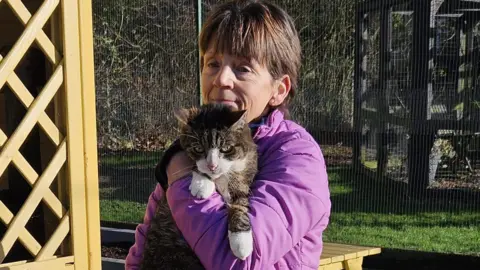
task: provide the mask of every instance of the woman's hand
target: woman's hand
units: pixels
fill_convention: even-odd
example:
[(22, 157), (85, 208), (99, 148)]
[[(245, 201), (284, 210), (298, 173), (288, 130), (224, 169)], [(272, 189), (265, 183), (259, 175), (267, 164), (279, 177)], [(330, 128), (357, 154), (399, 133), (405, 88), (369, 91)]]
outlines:
[(181, 151), (177, 153), (171, 158), (166, 170), (168, 181), (168, 185), (170, 185), (177, 180), (191, 173), (192, 168), (194, 167), (194, 163), (191, 159), (185, 152), (186, 151)]

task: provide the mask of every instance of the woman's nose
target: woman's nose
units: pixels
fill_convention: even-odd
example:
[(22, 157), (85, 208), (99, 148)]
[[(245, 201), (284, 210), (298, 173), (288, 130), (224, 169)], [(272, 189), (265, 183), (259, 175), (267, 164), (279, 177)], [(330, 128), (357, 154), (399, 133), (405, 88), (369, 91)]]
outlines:
[(227, 66), (222, 66), (224, 67), (221, 67), (216, 75), (214, 82), (214, 85), (219, 88), (233, 88), (233, 81), (234, 75), (231, 69)]

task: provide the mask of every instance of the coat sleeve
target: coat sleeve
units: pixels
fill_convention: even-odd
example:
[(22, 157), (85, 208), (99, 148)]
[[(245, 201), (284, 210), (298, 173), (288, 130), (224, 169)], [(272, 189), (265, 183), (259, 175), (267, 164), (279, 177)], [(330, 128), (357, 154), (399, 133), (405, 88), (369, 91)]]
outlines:
[(173, 214), (179, 228), (202, 262), (207, 269), (268, 269), (273, 265), (295, 246), (318, 222), (329, 216), (330, 212), (330, 198), (325, 163), (319, 147), (315, 142), (297, 135), (290, 136), (288, 141), (281, 142), (277, 141), (275, 150), (270, 150), (259, 159), (259, 172), (252, 187), (249, 216), (252, 226), (254, 241), (253, 253), (244, 261), (236, 258), (230, 250), (227, 234), (227, 212), (222, 199), (218, 193), (214, 193), (211, 197), (203, 200), (197, 199), (190, 195), (188, 178), (176, 181), (167, 191), (167, 198)]
[(161, 198), (164, 194), (163, 190), (160, 184), (157, 184), (155, 189), (149, 197), (143, 222), (137, 225), (135, 232), (135, 243), (130, 249), (125, 261), (125, 270), (138, 270), (140, 267), (140, 262), (143, 255), (144, 246), (145, 240), (145, 236), (150, 226), (150, 222), (154, 215), (157, 207), (157, 203)]

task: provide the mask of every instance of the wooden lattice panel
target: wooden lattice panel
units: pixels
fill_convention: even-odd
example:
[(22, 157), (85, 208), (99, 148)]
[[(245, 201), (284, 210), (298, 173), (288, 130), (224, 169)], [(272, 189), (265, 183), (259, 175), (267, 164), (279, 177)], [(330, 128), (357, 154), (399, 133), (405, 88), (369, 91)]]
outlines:
[[(9, 165), (13, 165), (33, 189), (15, 216), (4, 203), (0, 200), (0, 220), (7, 228), (5, 234), (0, 236), (0, 268), (21, 269), (28, 264), (28, 269), (95, 269), (100, 269), (98, 201), (98, 186), (96, 167), (96, 152), (95, 129), (94, 112), (93, 66), (91, 18), (91, 3), (77, 0), (43, 0), (33, 15), (21, 0), (0, 0), (0, 8), (9, 8), (24, 26), (23, 32), (6, 55), (0, 55), (0, 90), (6, 85), (27, 111), (23, 118), (10, 137), (0, 128), (0, 176), (3, 176)], [(35, 45), (42, 51), (52, 68), (48, 81), (35, 98), (16, 73), (15, 70), (29, 49)], [(36, 125), (41, 128), (54, 147), (53, 156), (40, 175), (19, 150)], [(58, 220), (58, 225), (44, 245), (40, 244), (25, 227), (42, 200)], [(11, 262), (2, 265), (17, 239), (33, 257), (34, 261)], [(63, 201), (53, 193), (50, 187), (55, 179), (67, 189), (66, 196)], [(69, 234), (73, 256), (59, 256), (57, 252)], [(47, 107), (54, 103), (56, 119), (52, 120), (46, 112)], [(48, 21), (51, 29), (52, 41), (43, 30)], [(86, 118), (93, 127), (83, 124)], [(8, 109), (9, 104), (5, 101), (3, 105)], [(6, 108), (0, 108), (1, 113)]]

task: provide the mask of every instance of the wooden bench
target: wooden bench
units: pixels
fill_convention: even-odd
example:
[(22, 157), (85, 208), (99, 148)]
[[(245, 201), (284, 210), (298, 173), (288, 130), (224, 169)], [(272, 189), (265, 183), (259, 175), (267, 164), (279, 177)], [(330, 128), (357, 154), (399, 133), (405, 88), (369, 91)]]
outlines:
[(381, 253), (381, 248), (375, 247), (370, 247), (349, 245), (333, 243), (324, 243), (323, 251), (320, 259), (320, 263), (319, 270), (339, 270), (343, 269), (350, 270), (362, 270), (363, 257)]

